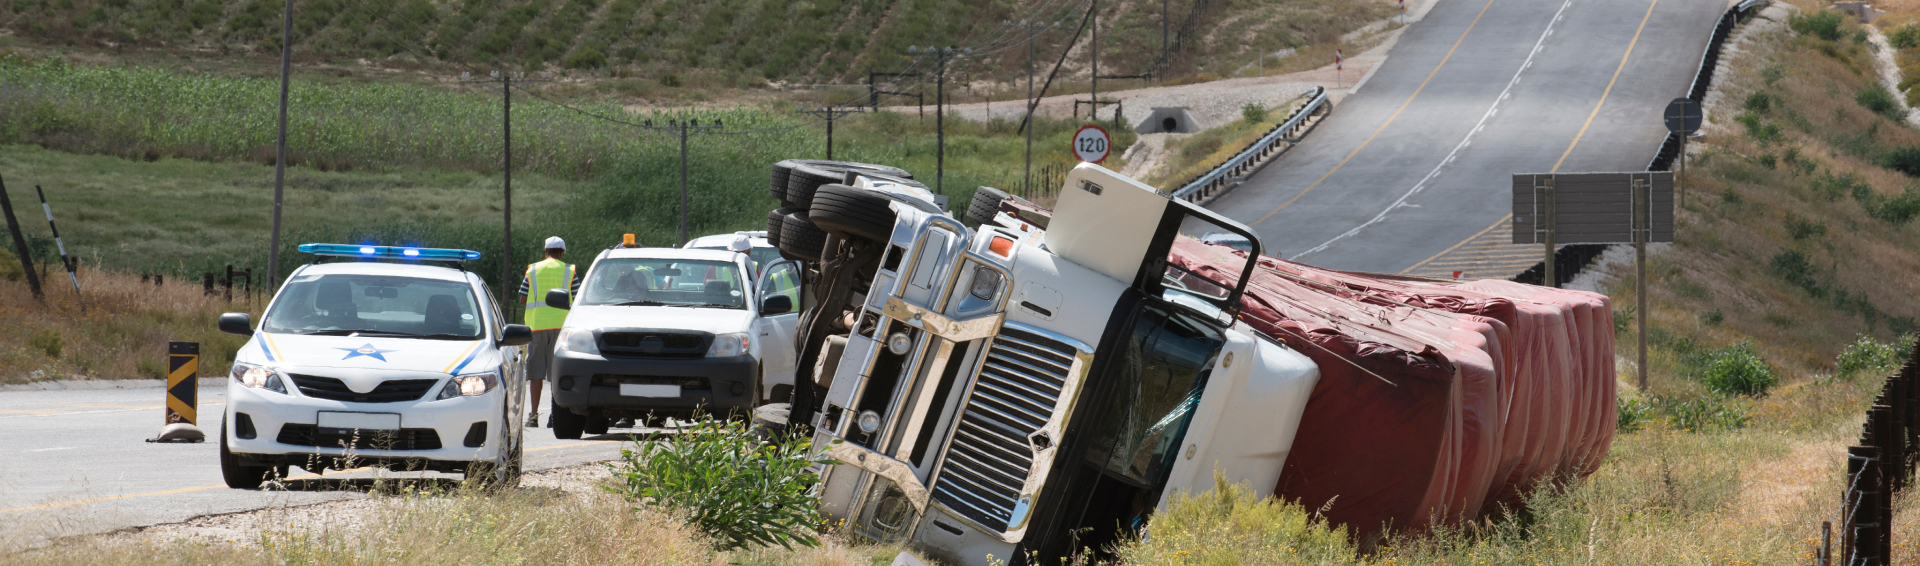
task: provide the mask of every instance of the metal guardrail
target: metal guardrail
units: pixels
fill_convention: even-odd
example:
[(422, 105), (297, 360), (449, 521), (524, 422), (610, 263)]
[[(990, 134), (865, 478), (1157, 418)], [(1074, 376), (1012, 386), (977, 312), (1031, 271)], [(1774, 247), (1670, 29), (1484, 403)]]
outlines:
[(1172, 192), (1171, 196), (1197, 203), (1203, 203), (1230, 188), (1230, 174), (1242, 174), (1257, 164), (1258, 159), (1268, 156), (1277, 150), (1285, 151), (1280, 145), (1293, 143), (1292, 135), (1306, 124), (1307, 120), (1314, 116), (1326, 114), (1330, 110), (1325, 87), (1315, 87), (1306, 103), (1296, 109), (1288, 120), (1276, 126), (1265, 135), (1222, 164), (1182, 185), (1179, 189)]
[[(1770, 0), (1745, 0), (1727, 10), (1716, 24), (1688, 91), (1687, 98), (1697, 102), (1703, 101), (1709, 89), (1724, 44), (1742, 19), (1770, 3)], [(1604, 251), (1607, 244), (1577, 244), (1560, 247), (1554, 254), (1556, 287), (1568, 283)], [(1656, 154), (1647, 167), (1647, 171), (1669, 171), (1679, 154), (1682, 139), (1680, 135), (1670, 133), (1664, 139)], [(1545, 263), (1541, 262), (1512, 277), (1511, 281), (1539, 285), (1544, 285)]]

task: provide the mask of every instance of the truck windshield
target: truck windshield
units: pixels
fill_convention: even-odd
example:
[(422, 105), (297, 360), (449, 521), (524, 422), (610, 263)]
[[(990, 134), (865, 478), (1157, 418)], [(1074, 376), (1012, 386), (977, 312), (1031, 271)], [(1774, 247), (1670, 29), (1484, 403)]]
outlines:
[(581, 288), (577, 305), (674, 306), (738, 309), (745, 309), (744, 281), (737, 266), (733, 262), (640, 258), (608, 258), (596, 263)]
[(450, 339), (474, 339), (482, 336), (483, 326), (477, 300), (470, 285), (466, 282), (409, 277), (351, 274), (303, 275), (288, 281), (263, 321), (262, 330), (267, 332), (305, 334), (378, 334)]
[(1146, 305), (1135, 322), (1132, 338), (1124, 341), (1109, 378), (1113, 380), (1114, 394), (1096, 416), (1099, 424), (1088, 460), (1112, 477), (1156, 493), (1164, 482), (1196, 405), (1206, 385), (1215, 358), (1225, 342), (1218, 331), (1182, 311), (1170, 309), (1163, 305)]

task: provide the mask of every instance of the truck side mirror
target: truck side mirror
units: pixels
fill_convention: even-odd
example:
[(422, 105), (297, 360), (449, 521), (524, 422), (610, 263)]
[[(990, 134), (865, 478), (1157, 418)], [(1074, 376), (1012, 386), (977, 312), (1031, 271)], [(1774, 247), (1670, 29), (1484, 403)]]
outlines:
[(254, 332), (251, 326), (249, 314), (243, 312), (223, 313), (218, 320), (218, 328), (223, 332), (237, 335), (250, 337)]
[(761, 307), (761, 316), (771, 316), (789, 313), (793, 311), (793, 303), (791, 298), (786, 295), (774, 295), (763, 300)]
[(567, 290), (563, 289), (550, 289), (544, 299), (546, 305), (550, 307), (570, 310), (571, 306), (570, 297)]
[(532, 330), (528, 326), (520, 324), (507, 324), (502, 329), (502, 337), (497, 343), (502, 346), (520, 346), (530, 344), (532, 340)]

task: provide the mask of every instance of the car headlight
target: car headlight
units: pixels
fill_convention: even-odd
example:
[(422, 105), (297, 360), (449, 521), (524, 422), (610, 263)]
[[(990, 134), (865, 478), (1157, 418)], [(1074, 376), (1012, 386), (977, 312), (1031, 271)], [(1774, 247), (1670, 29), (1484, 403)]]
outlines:
[(477, 396), (488, 392), (498, 386), (501, 381), (498, 370), (458, 376), (449, 381), (439, 394), (436, 400), (442, 400), (462, 396)]
[(285, 394), (286, 390), (277, 372), (267, 368), (240, 363), (234, 363), (231, 370), (231, 377), (235, 380), (250, 388), (264, 389), (275, 392)]
[(749, 335), (745, 333), (727, 333), (715, 335), (713, 342), (705, 356), (710, 357), (731, 357), (743, 355), (749, 352), (750, 348)]
[(564, 328), (556, 341), (556, 351), (566, 351), (574, 353), (592, 355), (600, 355), (592, 330), (581, 328)]

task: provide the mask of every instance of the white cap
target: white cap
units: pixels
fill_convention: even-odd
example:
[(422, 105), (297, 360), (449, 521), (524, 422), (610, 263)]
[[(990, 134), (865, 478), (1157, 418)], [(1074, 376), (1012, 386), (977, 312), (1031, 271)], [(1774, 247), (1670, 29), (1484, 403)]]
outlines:
[(557, 236), (546, 238), (544, 249), (555, 249), (566, 250), (566, 244), (564, 240)]
[(749, 251), (751, 247), (750, 240), (747, 236), (737, 234), (729, 244), (727, 249), (736, 252), (745, 252)]

